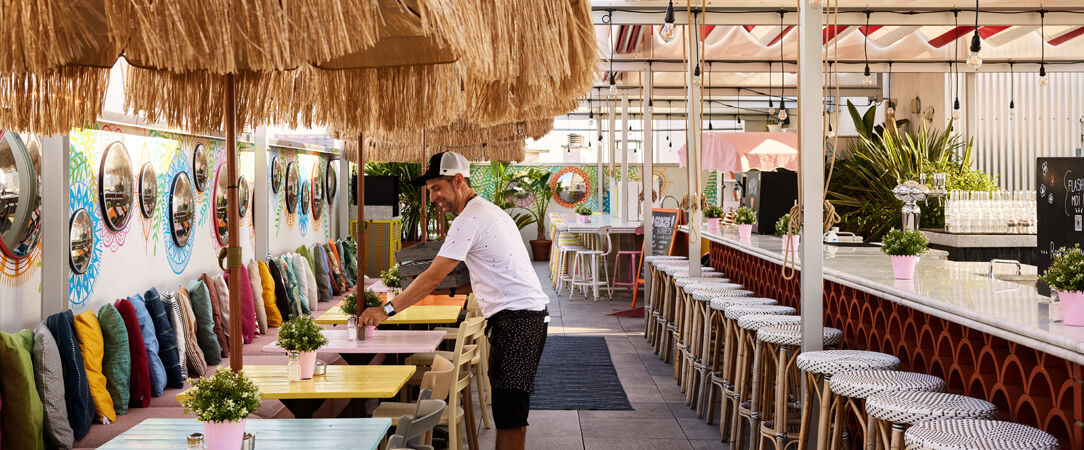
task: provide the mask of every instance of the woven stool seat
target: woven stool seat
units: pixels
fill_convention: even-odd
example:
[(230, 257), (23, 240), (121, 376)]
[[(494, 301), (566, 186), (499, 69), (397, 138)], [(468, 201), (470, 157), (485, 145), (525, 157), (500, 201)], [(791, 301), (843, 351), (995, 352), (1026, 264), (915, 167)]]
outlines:
[(910, 372), (901, 372), (894, 370), (858, 370), (854, 371), (837, 373), (830, 379), (829, 386), (834, 394), (852, 398), (863, 399), (875, 394), (918, 391), (929, 392), (944, 392), (945, 384), (941, 378), (926, 374)]
[(742, 316), (746, 315), (759, 314), (788, 315), (793, 315), (797, 313), (796, 309), (791, 307), (779, 305), (737, 305), (724, 309), (725, 318), (732, 320), (736, 320)]
[(652, 264), (657, 262), (668, 261), (687, 261), (687, 257), (681, 256), (655, 255), (648, 255), (643, 258), (646, 263)]
[(700, 292), (715, 290), (739, 290), (743, 288), (741, 284), (726, 282), (721, 282), (713, 280), (707, 280), (694, 283), (683, 286), (684, 291), (690, 294), (694, 294)]
[(779, 325), (796, 325), (800, 324), (801, 316), (793, 315), (758, 314), (742, 315), (737, 320), (738, 327), (745, 330), (756, 331), (762, 328)]
[[(797, 324), (782, 324), (759, 328), (757, 335), (758, 340), (771, 344), (791, 346), (801, 346), (801, 326)], [(838, 346), (843, 340), (843, 332), (838, 329), (827, 327), (823, 327), (823, 346)]]
[(1051, 450), (1059, 448), (1059, 443), (1055, 437), (1037, 428), (1014, 423), (992, 420), (964, 419), (946, 419), (916, 423), (904, 433), (904, 441), (907, 449), (946, 449), (961, 450), (976, 449)]
[(900, 362), (898, 357), (877, 352), (858, 350), (823, 350), (803, 353), (797, 357), (796, 365), (802, 371), (807, 373), (833, 375), (837, 373), (848, 372), (858, 370), (891, 370), (898, 369)]
[[(694, 277), (690, 276), (679, 277), (675, 277), (675, 285), (680, 288), (692, 285), (700, 285), (698, 284), (710, 285), (729, 284), (729, 279), (723, 277), (724, 274), (717, 272), (708, 272), (708, 273), (701, 274), (705, 276)], [(740, 289), (741, 285), (735, 285)]]
[(987, 401), (961, 395), (946, 393), (913, 391), (915, 392), (896, 392), (876, 394), (866, 398), (866, 412), (873, 418), (899, 424), (912, 424), (929, 420), (954, 419), (996, 419), (997, 409), (995, 405)]
[(691, 293), (694, 300), (702, 302), (710, 302), (712, 299), (721, 297), (732, 298), (750, 298), (754, 295), (750, 290), (726, 288), (724, 289), (702, 289)]
[(768, 298), (754, 297), (717, 296), (716, 296), (710, 297), (710, 305), (711, 309), (719, 311), (724, 311), (726, 307), (738, 305), (775, 305), (779, 303), (776, 300)]
[[(678, 264), (657, 265), (656, 268), (661, 271), (669, 275), (674, 276), (681, 273), (685, 273), (688, 277), (689, 268), (687, 263), (676, 263)], [(701, 267), (701, 273), (711, 273), (716, 272), (714, 268), (710, 267)]]

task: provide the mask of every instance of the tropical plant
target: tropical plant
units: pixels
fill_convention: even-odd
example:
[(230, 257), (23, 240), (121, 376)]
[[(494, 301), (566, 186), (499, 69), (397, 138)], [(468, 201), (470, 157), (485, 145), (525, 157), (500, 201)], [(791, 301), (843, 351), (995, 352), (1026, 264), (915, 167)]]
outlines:
[(511, 168), (511, 164), (497, 161), (491, 161), (489, 170), (494, 180), (494, 189), (491, 201), (506, 211), (513, 219), (519, 230), (534, 222), (535, 218), (532, 214), (528, 213), (513, 212), (517, 207), (512, 199), (516, 198), (523, 199), (529, 194), (524, 187), (520, 185), (519, 173)]
[(704, 218), (721, 218), (723, 215), (723, 210), (720, 206), (716, 205), (710, 205), (704, 209)]
[(311, 316), (298, 314), (289, 319), (281, 325), (277, 340), (277, 345), (283, 349), (289, 351), (307, 352), (314, 351), (327, 344), (328, 340), (321, 332), (321, 328), (314, 322)]
[(896, 256), (912, 256), (924, 253), (928, 250), (928, 238), (917, 230), (903, 231), (892, 227), (883, 237), (881, 250), (886, 254)]
[(740, 225), (751, 225), (756, 223), (756, 216), (754, 212), (751, 208), (745, 207), (744, 206), (738, 208), (735, 213), (735, 218), (734, 223)]
[(790, 225), (791, 219), (789, 214), (783, 214), (777, 221), (775, 225), (775, 232), (776, 236), (791, 235), (801, 232), (801, 228), (800, 224), (795, 230), (790, 230)]
[(396, 264), (391, 267), (381, 272), (380, 276), (384, 285), (390, 288), (401, 288), (401, 278), (399, 272), (399, 265)]
[(259, 388), (241, 372), (236, 372), (222, 366), (211, 376), (192, 380), (192, 388), (188, 391), (187, 396), (181, 403), (185, 413), (195, 412), (197, 420), (203, 422), (238, 422), (257, 410), (260, 406), (261, 400), (261, 394)]
[(537, 241), (546, 239), (545, 226), (547, 213), (552, 197), (560, 188), (557, 183), (551, 183), (552, 173), (548, 170), (536, 167), (530, 167), (519, 175), (517, 179), (519, 186), (533, 196), (533, 201), (526, 209), (532, 217), (532, 221), (537, 224)]
[(1079, 292), (1084, 291), (1084, 255), (1078, 243), (1074, 247), (1070, 248), (1063, 247), (1052, 255), (1052, 261), (1050, 266), (1039, 279), (1061, 292)]
[(574, 213), (581, 215), (591, 215), (594, 211), (584, 203), (579, 203), (581, 204), (576, 205), (574, 209)]

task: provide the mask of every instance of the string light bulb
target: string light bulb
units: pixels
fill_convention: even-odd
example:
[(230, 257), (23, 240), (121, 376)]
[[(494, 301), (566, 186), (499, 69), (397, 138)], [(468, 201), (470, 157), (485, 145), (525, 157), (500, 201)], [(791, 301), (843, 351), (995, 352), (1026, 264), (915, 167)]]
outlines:
[(701, 84), (701, 70), (700, 65), (698, 62), (694, 68), (693, 75), (693, 79), (692, 81), (695, 86), (700, 86)]
[(672, 1), (670, 1), (666, 9), (664, 21), (664, 24), (660, 30), (659, 35), (662, 40), (667, 43), (671, 42), (676, 36), (676, 30), (674, 12)]
[(609, 83), (608, 92), (612, 95), (618, 94), (617, 93), (617, 89), (615, 77), (614, 72), (613, 74), (612, 70), (609, 76)]
[(829, 138), (835, 138), (836, 136), (836, 132), (832, 126), (830, 122), (828, 125), (827, 136)]
[(870, 67), (867, 63), (864, 68), (863, 74), (864, 76), (862, 84), (868, 86), (872, 85), (872, 80)]
[(1040, 87), (1044, 87), (1048, 84), (1047, 73), (1045, 67), (1045, 48), (1046, 44), (1045, 33), (1045, 10), (1040, 10), (1041, 27), (1040, 32), (1041, 37), (1040, 42), (1041, 56), (1039, 72), (1039, 83)]
[(820, 7), (822, 2), (820, 1), (822, 0), (809, 0), (809, 5), (812, 7)]
[(1015, 118), (1015, 107), (1014, 100), (1011, 100), (1009, 106), (1009, 116), (1010, 120)]
[(777, 116), (778, 118), (781, 122), (786, 120), (788, 116), (788, 114), (785, 107), (785, 103), (781, 98), (780, 103), (780, 109)]
[(1039, 71), (1039, 84), (1041, 88), (1047, 86), (1048, 82), (1047, 72), (1045, 68), (1045, 64), (1041, 64)]
[(971, 40), (970, 47), (970, 53), (967, 62), (968, 66), (974, 70), (978, 70), (982, 66), (981, 47), (981, 38), (979, 34), (979, 26), (978, 22), (979, 8), (979, 1), (976, 0), (975, 15), (975, 22), (974, 33)]
[(960, 120), (961, 110), (960, 102), (958, 97), (957, 96), (954, 100), (952, 116), (954, 120)]
[(770, 96), (769, 98), (769, 107), (768, 112), (771, 116), (772, 115), (776, 114), (778, 110), (775, 108), (773, 100)]
[(890, 99), (886, 101), (886, 115), (890, 116), (894, 116), (895, 113), (894, 104)]

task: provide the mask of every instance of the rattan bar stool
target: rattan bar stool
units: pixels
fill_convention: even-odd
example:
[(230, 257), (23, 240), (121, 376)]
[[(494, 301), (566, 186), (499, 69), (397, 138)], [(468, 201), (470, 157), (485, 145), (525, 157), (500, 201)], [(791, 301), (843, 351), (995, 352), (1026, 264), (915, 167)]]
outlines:
[[(663, 321), (660, 325), (661, 336), (656, 343), (656, 352), (664, 362), (670, 363), (675, 344), (674, 334), (677, 330), (678, 321), (681, 310), (677, 307), (680, 299), (675, 294), (676, 290), (674, 283), (675, 279), (690, 276), (687, 266), (660, 265), (660, 269), (663, 274), (662, 286), (663, 300), (661, 312)], [(709, 275), (717, 272), (712, 268), (706, 267), (701, 270), (700, 276), (711, 277), (716, 275)], [(722, 273), (717, 275), (722, 278)]]
[(903, 450), (904, 431), (910, 425), (923, 421), (950, 419), (996, 419), (997, 409), (995, 405), (987, 401), (961, 395), (936, 392), (894, 392), (873, 395), (866, 398), (866, 410), (869, 420), (873, 421), (879, 449), (887, 446), (890, 450)]
[(876, 432), (872, 422), (866, 414), (864, 403), (869, 396), (884, 393), (921, 392), (944, 392), (945, 384), (941, 378), (927, 374), (889, 370), (860, 370), (851, 372), (841, 373), (833, 376), (829, 383), (835, 402), (835, 408), (832, 428), (833, 432), (832, 439), (833, 445), (829, 448), (838, 448), (842, 443), (842, 433), (849, 410), (853, 412), (864, 432), (864, 448), (876, 445)]
[(1056, 438), (1048, 433), (1033, 427), (1015, 423), (992, 420), (962, 419), (947, 419), (922, 422), (914, 425), (905, 432), (904, 441), (907, 449), (938, 449), (971, 450), (1003, 449), (1024, 450), (1055, 450), (1060, 447)]
[[(741, 449), (745, 444), (743, 425), (748, 422), (751, 449), (759, 448), (758, 432), (761, 420), (762, 403), (770, 397), (771, 376), (774, 372), (765, 369), (762, 351), (764, 347), (756, 338), (759, 329), (773, 326), (800, 325), (801, 317), (797, 315), (757, 314), (746, 314), (737, 318), (739, 353), (744, 349), (746, 353), (745, 364), (737, 365), (736, 382), (733, 390), (736, 394), (736, 413), (732, 410), (732, 431), (731, 438), (734, 442), (732, 448)], [(750, 351), (752, 364), (748, 364)]]
[(652, 302), (655, 306), (652, 314), (655, 321), (652, 326), (652, 338), (651, 342), (655, 353), (665, 360), (669, 357), (664, 357), (663, 350), (669, 342), (670, 331), (668, 330), (671, 324), (667, 310), (671, 288), (670, 283), (671, 276), (667, 272), (680, 271), (683, 267), (687, 273), (688, 263), (686, 259), (676, 261), (659, 261), (654, 264), (655, 276), (652, 285)]
[[(800, 374), (795, 365), (796, 359), (800, 353), (802, 328), (800, 324), (788, 324), (763, 327), (757, 331), (758, 344), (763, 346), (762, 354), (773, 361), (765, 361), (763, 368), (765, 394), (770, 388), (774, 394), (764, 396), (760, 406), (761, 424), (759, 429), (758, 448), (767, 440), (775, 450), (783, 450), (789, 445), (798, 441), (799, 414), (789, 414), (797, 405), (797, 400), (800, 395)], [(824, 327), (822, 345), (826, 348), (832, 349), (840, 345), (844, 337), (841, 330), (828, 327)]]
[(801, 403), (802, 409), (798, 448), (805, 449), (809, 440), (814, 394), (819, 398), (819, 411), (817, 424), (818, 450), (823, 450), (827, 448), (830, 419), (833, 403), (833, 394), (829, 384), (835, 374), (860, 370), (897, 370), (901, 361), (895, 356), (877, 352), (858, 350), (821, 350), (823, 351), (804, 352), (797, 357), (796, 364), (806, 384), (805, 394)]
[(716, 297), (741, 298), (753, 296), (752, 292), (742, 289), (740, 285), (732, 283), (721, 284), (702, 283), (687, 286), (686, 291), (689, 316), (687, 340), (687, 353), (686, 368), (683, 372), (683, 384), (686, 395), (686, 404), (698, 411), (698, 417), (702, 417), (701, 401), (706, 396), (706, 386), (710, 371), (712, 333), (710, 307), (710, 300)]
[[(716, 400), (732, 383), (733, 378), (732, 373), (735, 362), (736, 333), (732, 328), (737, 325), (725, 318), (725, 308), (737, 305), (776, 305), (777, 301), (773, 299), (754, 297), (714, 297), (709, 301), (710, 315), (710, 325), (715, 337), (711, 345), (710, 358), (710, 382), (706, 383), (708, 388), (704, 402), (706, 409), (706, 422), (710, 424), (714, 421), (716, 410), (727, 404)], [(728, 415), (724, 411), (720, 416), (720, 436), (722, 440), (727, 440), (729, 433)]]
[(653, 347), (655, 346), (657, 320), (661, 314), (661, 291), (659, 287), (661, 280), (662, 273), (657, 266), (665, 262), (675, 262), (688, 261), (685, 257), (652, 255), (643, 257), (647, 268), (647, 275), (645, 279), (645, 299), (644, 303), (645, 311), (645, 337)]
[(699, 277), (685, 276), (677, 276), (673, 277), (675, 306), (675, 314), (677, 318), (677, 326), (674, 332), (675, 349), (674, 358), (675, 377), (682, 387), (682, 392), (686, 392), (683, 376), (686, 367), (691, 367), (695, 362), (688, 361), (691, 353), (696, 360), (701, 354), (698, 349), (695, 339), (698, 324), (692, 292), (697, 290), (714, 289), (721, 292), (741, 289), (741, 285), (732, 283), (720, 273), (715, 272), (703, 273)]

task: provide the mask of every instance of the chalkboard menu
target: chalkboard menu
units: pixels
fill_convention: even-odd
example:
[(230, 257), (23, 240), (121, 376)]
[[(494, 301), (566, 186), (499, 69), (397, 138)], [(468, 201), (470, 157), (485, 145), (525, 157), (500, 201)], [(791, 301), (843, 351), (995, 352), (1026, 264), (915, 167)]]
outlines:
[(670, 255), (677, 230), (679, 215), (679, 210), (675, 209), (652, 209), (652, 225), (651, 248), (650, 255)]
[(1058, 157), (1056, 158), (1038, 158), (1036, 168), (1038, 185), (1036, 189), (1037, 207), (1038, 269), (1041, 274), (1051, 264), (1051, 253), (1063, 247), (1071, 247), (1076, 244), (1084, 245), (1084, 178), (1084, 157)]

